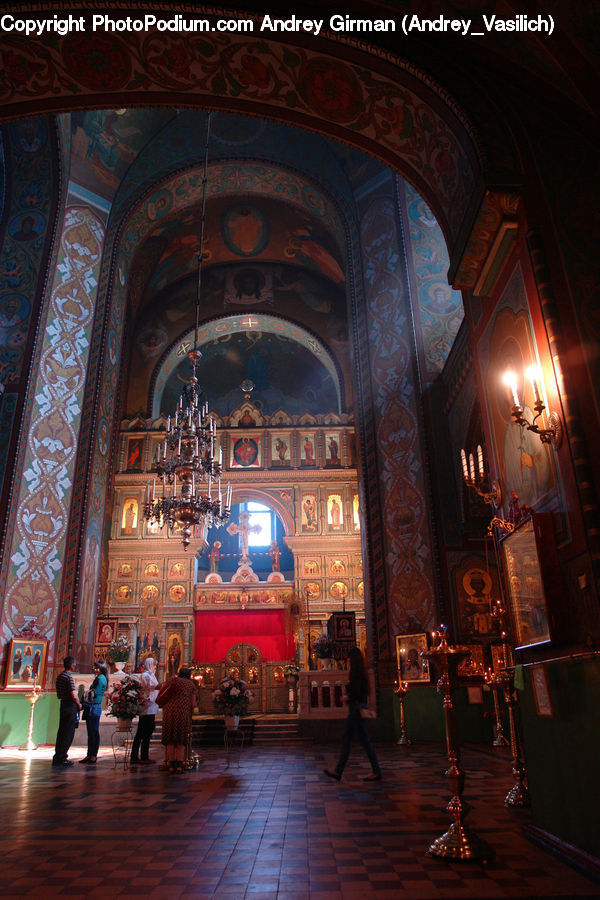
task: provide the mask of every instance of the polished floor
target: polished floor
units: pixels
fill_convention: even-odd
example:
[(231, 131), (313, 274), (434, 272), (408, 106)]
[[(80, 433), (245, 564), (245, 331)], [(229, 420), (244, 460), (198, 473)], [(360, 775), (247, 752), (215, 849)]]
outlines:
[[(506, 898), (600, 896), (600, 887), (525, 839), (521, 827), (529, 821), (529, 812), (506, 810), (502, 801), (511, 781), (508, 757), (467, 747), (462, 754), (467, 777), (465, 796), (473, 806), (468, 820), (474, 832), (492, 846), (495, 856), (489, 863), (449, 864), (426, 854), (430, 842), (446, 830), (448, 790), (443, 774), (445, 763), (442, 746), (414, 745), (407, 749), (390, 744), (377, 747), (385, 778), (380, 784), (362, 782), (370, 770), (361, 748), (354, 749), (341, 784), (326, 778), (322, 769), (335, 763), (335, 747), (246, 748), (231, 753), (228, 761), (222, 748), (207, 749), (198, 770), (181, 775), (162, 773), (154, 766), (126, 768), (105, 748), (95, 768), (79, 765), (60, 772), (50, 768), (51, 747), (29, 753), (0, 749), (1, 806), (2, 810), (0, 896), (14, 898), (91, 897), (209, 898), (255, 898), (264, 900), (396, 900), (400, 898)], [(84, 754), (76, 748), (71, 755), (76, 759)]]

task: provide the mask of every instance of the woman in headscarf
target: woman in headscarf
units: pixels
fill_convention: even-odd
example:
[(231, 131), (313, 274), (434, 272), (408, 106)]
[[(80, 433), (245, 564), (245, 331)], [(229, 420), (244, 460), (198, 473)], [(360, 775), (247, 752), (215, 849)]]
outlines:
[(163, 708), (162, 733), (162, 743), (167, 747), (167, 763), (169, 771), (180, 773), (184, 771), (184, 762), (192, 726), (192, 713), (197, 701), (195, 685), (191, 679), (191, 670), (187, 668), (181, 668), (177, 676), (169, 682), (170, 696)]
[(155, 761), (149, 759), (149, 747), (155, 724), (155, 717), (159, 710), (158, 706), (155, 701), (158, 694), (158, 682), (155, 676), (156, 662), (151, 656), (144, 660), (143, 671), (138, 678), (142, 686), (144, 707), (139, 717), (138, 727), (132, 743), (130, 764), (150, 764)]

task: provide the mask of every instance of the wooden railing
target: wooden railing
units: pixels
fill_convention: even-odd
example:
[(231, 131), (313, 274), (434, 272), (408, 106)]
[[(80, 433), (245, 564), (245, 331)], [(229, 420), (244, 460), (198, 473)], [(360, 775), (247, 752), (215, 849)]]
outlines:
[[(341, 719), (346, 717), (348, 712), (346, 704), (343, 699), (348, 681), (349, 673), (345, 670), (332, 669), (332, 670), (318, 670), (303, 671), (299, 672), (298, 693), (298, 715), (300, 719), (316, 720), (321, 719)], [(371, 689), (369, 704), (363, 715), (370, 717), (375, 717), (374, 693)], [(370, 681), (373, 686), (373, 673), (369, 672)]]

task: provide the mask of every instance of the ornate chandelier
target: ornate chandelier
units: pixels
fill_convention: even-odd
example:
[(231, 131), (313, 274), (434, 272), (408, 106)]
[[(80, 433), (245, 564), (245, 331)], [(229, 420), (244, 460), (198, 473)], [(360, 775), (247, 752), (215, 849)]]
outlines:
[(207, 528), (214, 524), (223, 525), (230, 516), (231, 484), (223, 497), (221, 484), (222, 466), (222, 448), (215, 457), (216, 437), (216, 422), (210, 415), (206, 398), (198, 384), (196, 368), (201, 355), (198, 345), (199, 317), (204, 236), (210, 118), (209, 112), (207, 122), (202, 195), (202, 208), (198, 270), (194, 345), (187, 355), (191, 362), (191, 376), (183, 388), (173, 416), (168, 416), (165, 437), (157, 452), (158, 496), (156, 478), (147, 483), (144, 510), (144, 520), (162, 527), (180, 525), (183, 545), (187, 551), (192, 536), (204, 538)]

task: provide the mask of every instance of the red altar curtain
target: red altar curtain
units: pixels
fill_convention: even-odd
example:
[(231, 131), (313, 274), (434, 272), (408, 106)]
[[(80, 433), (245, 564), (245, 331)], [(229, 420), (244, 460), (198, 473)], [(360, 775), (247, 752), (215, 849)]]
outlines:
[(216, 662), (224, 658), (227, 651), (232, 645), (239, 643), (252, 644), (259, 649), (266, 660), (285, 660), (294, 658), (295, 652), (293, 636), (285, 633), (284, 610), (245, 610), (236, 611), (231, 610), (205, 611), (196, 611), (194, 658), (201, 662)]

